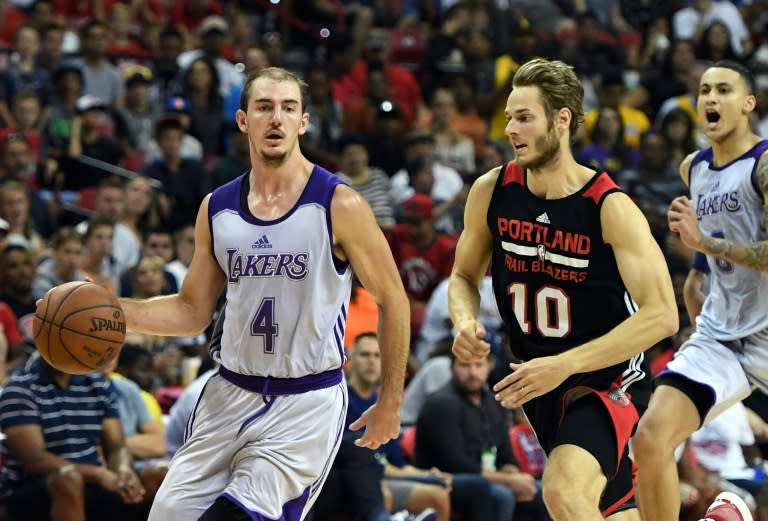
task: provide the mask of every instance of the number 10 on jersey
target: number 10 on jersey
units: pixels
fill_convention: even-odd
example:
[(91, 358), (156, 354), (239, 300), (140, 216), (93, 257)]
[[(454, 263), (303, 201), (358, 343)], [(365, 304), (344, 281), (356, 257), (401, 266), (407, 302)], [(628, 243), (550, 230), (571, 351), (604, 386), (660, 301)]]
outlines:
[[(571, 332), (571, 319), (570, 300), (568, 295), (563, 289), (553, 286), (543, 286), (537, 289), (533, 297), (533, 320), (539, 333), (544, 337), (563, 338)], [(511, 298), (512, 308), (523, 334), (531, 334), (531, 321), (529, 316), (528, 295), (529, 289), (527, 284), (520, 282), (513, 282), (507, 286), (507, 293)]]

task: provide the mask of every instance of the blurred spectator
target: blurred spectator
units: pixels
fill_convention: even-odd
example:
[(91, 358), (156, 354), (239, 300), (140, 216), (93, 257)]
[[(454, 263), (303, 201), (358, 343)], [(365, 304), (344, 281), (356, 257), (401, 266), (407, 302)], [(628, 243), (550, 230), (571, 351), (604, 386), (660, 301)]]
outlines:
[(345, 120), (344, 112), (340, 103), (334, 100), (331, 94), (331, 86), (329, 73), (323, 68), (315, 67), (308, 72), (307, 77), (308, 88), (305, 110), (310, 116), (306, 131), (300, 138), (300, 144), (305, 155), (312, 161), (322, 165), (332, 171), (339, 167), (340, 139), (343, 131), (342, 125)]
[(57, 232), (52, 241), (53, 251), (53, 256), (42, 261), (38, 268), (37, 275), (33, 283), (32, 292), (36, 298), (42, 298), (44, 294), (54, 287), (68, 282), (85, 280), (86, 276), (84, 270), (85, 264), (84, 237), (73, 228), (67, 227), (62, 227)]
[(114, 59), (118, 57), (124, 57), (134, 59), (142, 58), (148, 55), (148, 51), (133, 35), (133, 17), (132, 8), (125, 4), (118, 1), (113, 1), (111, 6), (105, 10), (108, 12), (107, 25), (109, 35), (106, 53)]
[(445, 86), (453, 93), (455, 102), (455, 112), (452, 119), (451, 128), (455, 131), (470, 138), (473, 142), (475, 157), (484, 152), (489, 130), (488, 122), (479, 116), (471, 77), (465, 73), (455, 73), (445, 76)]
[(483, 499), (491, 504), (493, 514), (489, 519), (505, 521), (513, 518), (513, 514), (523, 509), (535, 521), (549, 520), (534, 476), (520, 471), (516, 464), (510, 443), (507, 424), (503, 410), (493, 398), (487, 386), (487, 381), (493, 362), (490, 353), (488, 357), (469, 363), (458, 361), (451, 355), (452, 380), (427, 398), (421, 409), (417, 420), (414, 465), (423, 468), (435, 467), (444, 472), (479, 475), (491, 483), (491, 495)]
[[(270, 66), (267, 55), (263, 48), (256, 46), (250, 46), (244, 51), (243, 62), (243, 70), (242, 74), (245, 79), (254, 72), (261, 70)], [(240, 100), (244, 81), (233, 84), (229, 93), (224, 100), (224, 108), (223, 117), (225, 122), (234, 120), (236, 111), (240, 108)], [(311, 89), (312, 80), (310, 72), (307, 77)]]
[(205, 196), (210, 190), (210, 183), (202, 165), (199, 161), (184, 158), (181, 154), (182, 138), (184, 133), (180, 119), (174, 116), (168, 116), (160, 119), (157, 123), (155, 130), (155, 136), (162, 153), (162, 158), (154, 160), (145, 167), (143, 174), (162, 182), (162, 194), (167, 198), (169, 204), (167, 208), (163, 208), (165, 218), (173, 228), (195, 221), (199, 205)]
[[(83, 78), (80, 68), (71, 64), (64, 64), (56, 68), (52, 76), (53, 94), (48, 121), (42, 133), (43, 147), (46, 151), (49, 159), (48, 163), (60, 161), (66, 154), (70, 139), (72, 122), (77, 113), (77, 100), (82, 96)], [(46, 175), (42, 180), (42, 185), (47, 188), (53, 187), (53, 175), (58, 166), (51, 166), (46, 169)]]
[(727, 26), (729, 30), (731, 45), (736, 55), (741, 56), (752, 49), (749, 32), (739, 11), (730, 1), (701, 0), (693, 0), (690, 5), (675, 12), (672, 18), (673, 31), (676, 38), (692, 39), (696, 43), (700, 42), (706, 29), (714, 20), (718, 20)]
[[(51, 20), (39, 26), (38, 29), (40, 41), (40, 49), (35, 58), (37, 67), (48, 74), (48, 81), (52, 78), (55, 71), (62, 64), (64, 38), (66, 31), (65, 27)], [(47, 4), (44, 2), (35, 2), (35, 6)]]
[(669, 161), (671, 165), (675, 166), (679, 165), (688, 155), (698, 149), (696, 137), (697, 137), (697, 130), (688, 112), (680, 108), (675, 108), (665, 114), (661, 120), (660, 131), (666, 141), (669, 148)]
[(125, 343), (119, 355), (115, 372), (137, 384), (142, 398), (152, 419), (156, 423), (162, 424), (162, 410), (157, 400), (152, 393), (159, 378), (155, 369), (152, 352), (140, 346), (129, 343)]
[[(166, 295), (176, 293), (178, 289), (176, 277), (170, 272), (165, 269), (165, 264), (171, 261), (174, 256), (174, 250), (172, 233), (167, 229), (161, 228), (147, 230), (142, 245), (141, 258), (128, 270), (122, 273), (120, 280), (119, 295), (125, 297), (134, 297), (136, 293), (138, 267), (144, 258), (155, 259), (152, 263), (145, 264), (141, 272), (142, 275), (147, 275), (146, 280), (142, 280), (142, 291), (146, 293), (154, 293)], [(157, 270), (157, 265), (160, 265), (162, 277), (159, 291), (155, 287), (155, 279), (154, 275)]]
[(353, 282), (352, 289), (345, 327), (344, 344), (345, 349), (350, 349), (358, 335), (362, 333), (378, 330), (378, 307), (376, 302), (372, 295), (364, 288), (357, 277), (353, 276)]
[(6, 383), (8, 375), (23, 365), (27, 358), (25, 351), (26, 344), (26, 340), (19, 328), (18, 319), (10, 306), (0, 298), (0, 387)]
[(701, 39), (696, 47), (696, 56), (698, 60), (714, 62), (722, 60), (727, 60), (740, 61), (740, 57), (735, 52), (731, 42), (729, 29), (727, 25), (719, 20), (713, 20), (702, 34)]
[(481, 175), (497, 167), (513, 158), (513, 152), (511, 147), (507, 141), (501, 142), (488, 139), (485, 145), (484, 152), (477, 157), (477, 165), (476, 172)]
[(376, 124), (374, 132), (369, 138), (369, 163), (377, 166), (385, 171), (387, 175), (392, 176), (403, 168), (405, 163), (405, 154), (402, 133), (402, 112), (395, 104), (382, 104), (376, 111)]
[(220, 16), (207, 16), (202, 22), (199, 30), (200, 48), (182, 53), (178, 56), (177, 61), (182, 70), (189, 68), (200, 58), (205, 58), (215, 67), (217, 80), (216, 85), (221, 99), (227, 99), (233, 86), (240, 84), (245, 80), (243, 73), (236, 68), (230, 61), (222, 56), (227, 36), (229, 32), (229, 27), (225, 19)]
[(402, 135), (411, 129), (414, 125), (414, 121), (404, 112), (399, 108), (393, 100), (392, 89), (390, 82), (383, 69), (383, 65), (379, 63), (371, 63), (368, 68), (367, 75), (367, 87), (363, 97), (350, 100), (343, 108), (343, 126), (346, 131), (368, 135), (374, 133), (379, 122), (377, 117), (382, 110), (386, 110), (399, 117), (399, 124), (398, 132)]
[(90, 219), (87, 224), (87, 230), (84, 236), (85, 258), (83, 265), (83, 270), (88, 278), (108, 289), (112, 294), (116, 294), (119, 281), (119, 273), (116, 269), (116, 265), (112, 256), (113, 245), (112, 241), (114, 226), (114, 222), (104, 217), (97, 216)]
[(0, 0), (0, 45), (11, 46), (18, 28), (24, 23), (26, 17), (23, 11), (11, 5), (10, 0)]
[(21, 90), (14, 95), (11, 101), (11, 112), (14, 122), (13, 126), (8, 127), (4, 129), (0, 129), (0, 140), (13, 133), (20, 133), (25, 137), (35, 163), (42, 163), (42, 152), (41, 133), (38, 126), (44, 117), (40, 103), (40, 99), (35, 92), (27, 90)]
[(394, 211), (389, 188), (389, 179), (384, 171), (374, 166), (369, 166), (369, 157), (367, 149), (367, 140), (361, 135), (347, 135), (342, 138), (341, 170), (336, 174), (359, 193), (369, 204), (380, 227), (385, 230), (391, 228), (395, 223)]
[(173, 235), (175, 258), (166, 265), (166, 271), (171, 273), (175, 277), (178, 288), (181, 288), (182, 284), (192, 260), (195, 247), (194, 224), (188, 224), (176, 230)]
[(184, 36), (179, 28), (171, 25), (162, 28), (158, 37), (158, 50), (151, 56), (149, 65), (152, 70), (157, 92), (153, 93), (156, 99), (161, 102), (165, 101), (177, 89), (176, 82), (180, 69), (177, 60), (184, 46)]
[(674, 109), (679, 108), (686, 112), (694, 123), (696, 129), (695, 136), (697, 144), (702, 148), (706, 143), (696, 105), (698, 95), (700, 78), (704, 72), (710, 65), (708, 62), (696, 61), (688, 70), (687, 85), (687, 89), (686, 93), (667, 99), (664, 101), (656, 114), (653, 127), (660, 128), (665, 115)]
[(433, 214), (433, 201), (428, 195), (414, 194), (403, 202), (400, 213), (404, 224), (399, 224), (387, 231), (387, 238), (411, 304), (412, 339), (419, 335), (426, 304), (435, 288), (441, 281), (449, 276), (453, 265), (456, 243), (456, 239), (437, 232), (434, 225)]
[(21, 245), (5, 242), (0, 251), (0, 301), (9, 305), (17, 318), (18, 327), (31, 351), (34, 350), (32, 321), (35, 313), (35, 298), (32, 292), (32, 285), (36, 275), (37, 266), (35, 257), (33, 252)]
[(177, 0), (173, 4), (170, 10), (170, 23), (175, 26), (179, 26), (192, 33), (197, 32), (206, 17), (213, 15), (223, 16), (224, 12), (219, 0)]
[[(404, 142), (406, 162), (418, 158), (422, 158), (426, 166), (431, 169), (434, 180), (430, 194), (434, 200), (443, 202), (452, 200), (462, 189), (464, 183), (460, 174), (453, 169), (440, 163), (435, 160), (435, 144), (434, 137), (430, 132), (414, 131), (406, 137)], [(391, 190), (395, 202), (399, 203), (415, 192), (410, 185), (408, 170), (402, 169), (393, 175), (391, 179)]]
[[(641, 86), (648, 100), (643, 104), (648, 105), (650, 114), (656, 114), (666, 100), (674, 97), (686, 95), (688, 91), (688, 84), (691, 70), (695, 62), (695, 46), (691, 40), (674, 40), (665, 44), (669, 46), (663, 61), (649, 68), (645, 79), (641, 81)], [(657, 39), (661, 37), (657, 35)]]
[(415, 426), (422, 406), (427, 397), (438, 390), (451, 380), (451, 363), (449, 355), (453, 342), (453, 336), (450, 335), (435, 343), (427, 359), (423, 361), (414, 376), (409, 380), (405, 389), (401, 411), (401, 423), (405, 426)]
[(757, 92), (756, 93), (756, 107), (755, 111), (760, 119), (755, 123), (756, 133), (764, 139), (768, 139), (768, 74), (761, 74), (756, 77)]
[(222, 155), (223, 147), (222, 129), (223, 125), (223, 99), (220, 93), (218, 73), (212, 61), (204, 56), (194, 60), (187, 68), (182, 70), (181, 91), (178, 93), (189, 101), (190, 124), (187, 131), (199, 140), (203, 147), (203, 153), (205, 157)]
[(135, 504), (143, 498), (144, 490), (131, 468), (131, 457), (126, 447), (118, 415), (115, 391), (111, 384), (98, 373), (73, 377), (55, 369), (36, 355), (21, 371), (12, 376), (0, 397), (0, 425), (6, 437), (2, 450), (7, 478), (4, 484), (10, 513), (16, 518), (33, 519), (62, 519), (64, 514), (75, 519), (95, 518), (125, 521), (139, 521), (141, 517)]
[(625, 90), (623, 75), (620, 69), (611, 69), (607, 68), (602, 71), (599, 92), (600, 107), (591, 110), (585, 114), (584, 129), (587, 135), (591, 135), (601, 110), (605, 108), (611, 108), (618, 112), (624, 129), (624, 142), (627, 147), (637, 149), (641, 134), (650, 128), (650, 123), (647, 116), (641, 111), (626, 105), (623, 101)]
[(591, 77), (603, 74), (608, 70), (622, 72), (627, 65), (626, 55), (622, 47), (615, 42), (607, 42), (600, 38), (604, 33), (598, 17), (595, 12), (587, 10), (576, 17), (577, 25), (577, 37), (578, 61), (573, 64), (579, 72)]
[(163, 223), (162, 215), (158, 193), (151, 183), (149, 178), (145, 176), (138, 176), (126, 182), (124, 190), (124, 201), (121, 212), (117, 218), (118, 222), (117, 226), (131, 232), (137, 253), (136, 260), (138, 260), (138, 253), (142, 239), (148, 230), (160, 227)]
[(627, 146), (624, 140), (624, 132), (623, 123), (617, 111), (609, 106), (599, 109), (595, 125), (590, 135), (589, 144), (579, 149), (576, 155), (578, 162), (601, 171), (607, 171), (615, 176), (624, 169), (637, 167), (639, 160), (638, 150)]
[(229, 130), (229, 150), (227, 155), (216, 162), (209, 173), (212, 189), (222, 185), (250, 171), (251, 166), (250, 159), (250, 145), (247, 134), (240, 129), (234, 120), (223, 125)]
[(59, 180), (57, 184), (61, 189), (71, 191), (78, 191), (84, 188), (92, 188), (98, 185), (101, 180), (112, 175), (102, 168), (79, 162), (79, 156), (86, 156), (113, 165), (120, 165), (124, 155), (116, 141), (104, 133), (103, 128), (108, 122), (106, 111), (107, 107), (106, 103), (101, 99), (92, 95), (84, 95), (79, 98), (76, 105), (77, 115), (73, 118), (70, 130), (69, 142), (65, 156), (61, 158), (59, 165)]
[(32, 188), (36, 181), (36, 173), (40, 170), (35, 162), (29, 143), (23, 135), (17, 134), (11, 134), (4, 139), (0, 148), (0, 186), (7, 182), (14, 181), (20, 183), (25, 187), (32, 227), (36, 231), (44, 238), (49, 238), (54, 232), (54, 221), (48, 206), (36, 190)]
[[(113, 245), (111, 259), (115, 265), (107, 271), (121, 273), (137, 262), (140, 250), (140, 238), (136, 237), (130, 228), (121, 222), (118, 222), (122, 217), (126, 204), (126, 195), (119, 180), (107, 178), (101, 181), (95, 192), (93, 210), (95, 215), (105, 218), (114, 224), (112, 240)], [(76, 228), (80, 234), (85, 234), (87, 229), (87, 221), (82, 221)]]
[(126, 156), (137, 153), (143, 156), (147, 153), (150, 142), (154, 135), (154, 126), (160, 115), (160, 108), (150, 99), (150, 89), (153, 83), (153, 76), (150, 68), (140, 65), (126, 67), (123, 72), (126, 89), (125, 106), (115, 111), (115, 134)]
[(416, 121), (424, 104), (420, 86), (413, 73), (401, 65), (390, 63), (389, 58), (390, 45), (389, 34), (383, 29), (373, 29), (366, 35), (364, 58), (356, 61), (349, 72), (333, 81), (332, 89), (334, 98), (345, 105), (353, 99), (362, 97), (368, 87), (368, 67), (372, 64), (382, 64), (384, 73), (388, 79), (392, 89), (392, 100), (404, 113), (409, 121)]
[[(178, 117), (184, 132), (182, 139), (181, 150), (181, 154), (182, 158), (199, 160), (203, 160), (203, 147), (201, 143), (197, 138), (190, 135), (189, 130), (191, 122), (191, 105), (188, 99), (174, 96), (169, 98), (165, 101), (165, 113), (162, 119), (166, 116), (172, 115)], [(149, 162), (162, 158), (162, 152), (154, 136), (147, 147), (146, 160)]]
[(475, 163), (474, 146), (471, 140), (453, 129), (454, 119), (456, 115), (456, 100), (452, 91), (444, 88), (438, 88), (433, 94), (431, 100), (432, 119), (430, 129), (435, 141), (435, 161), (454, 169), (462, 175), (475, 175)]
[(119, 70), (107, 60), (106, 52), (107, 48), (108, 28), (104, 23), (97, 20), (91, 20), (84, 25), (81, 30), (81, 50), (82, 57), (71, 61), (80, 67), (84, 80), (83, 93), (98, 97), (108, 105), (115, 107), (121, 107), (124, 102), (125, 87), (123, 78)]
[[(19, 244), (31, 250), (36, 254), (40, 253), (44, 247), (44, 241), (42, 236), (35, 228), (31, 212), (30, 194), (33, 193), (27, 186), (18, 181), (11, 180), (0, 185), (0, 217), (6, 221), (8, 226), (6, 241), (11, 244)], [(42, 212), (43, 206), (37, 209)]]
[[(19, 92), (26, 91), (34, 93), (38, 99), (41, 107), (46, 107), (50, 100), (50, 88), (47, 73), (36, 64), (35, 58), (39, 49), (39, 38), (37, 30), (25, 24), (16, 31), (9, 66), (0, 76), (0, 114), (6, 126), (19, 129), (19, 123), (10, 111), (9, 101)], [(34, 123), (35, 127), (40, 126), (42, 119), (38, 118)]]
[(669, 17), (661, 14), (656, 14), (652, 19), (648, 20), (642, 38), (642, 47), (637, 61), (636, 66), (642, 68), (657, 68), (669, 63), (670, 53), (670, 46), (673, 39)]

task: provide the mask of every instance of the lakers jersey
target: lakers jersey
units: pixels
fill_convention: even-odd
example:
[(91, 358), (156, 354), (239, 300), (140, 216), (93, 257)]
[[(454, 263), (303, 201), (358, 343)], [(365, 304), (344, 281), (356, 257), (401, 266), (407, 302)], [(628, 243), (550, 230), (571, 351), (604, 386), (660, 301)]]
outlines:
[[(692, 200), (702, 233), (710, 236), (723, 238), (740, 243), (750, 243), (767, 239), (763, 197), (754, 178), (756, 166), (762, 154), (768, 151), (768, 140), (763, 140), (739, 158), (719, 168), (713, 164), (713, 153), (711, 148), (700, 151), (692, 160), (689, 172), (689, 182)], [(768, 328), (768, 274), (734, 264), (716, 257), (706, 256), (711, 275), (710, 290), (701, 313), (697, 319), (697, 330), (716, 339), (727, 341), (738, 339)]]
[[(510, 345), (515, 355), (523, 360), (558, 354), (607, 333), (635, 311), (635, 306), (624, 285), (611, 247), (603, 241), (600, 211), (605, 196), (620, 190), (606, 173), (596, 173), (579, 192), (559, 199), (542, 199), (529, 191), (526, 180), (527, 171), (508, 161), (502, 168), (490, 201), (487, 220), (493, 240), (492, 257), (492, 278), (496, 301), (510, 338)], [(624, 372), (623, 384), (628, 385), (644, 376), (639, 369), (639, 358), (591, 373), (573, 375), (563, 384), (566, 388), (578, 385), (606, 388)]]
[(340, 181), (337, 177), (319, 166), (315, 166), (301, 195), (292, 209), (279, 219), (267, 221), (256, 218), (248, 208), (249, 177), (247, 173), (216, 189), (210, 198), (209, 215), (213, 255), (227, 278), (226, 296), (227, 306), (220, 341), (212, 343), (211, 356), (228, 369), (239, 374), (278, 378), (296, 378), (340, 368), (345, 358), (343, 347), (344, 327), (351, 289), (351, 268), (334, 255), (330, 210), (333, 193)]

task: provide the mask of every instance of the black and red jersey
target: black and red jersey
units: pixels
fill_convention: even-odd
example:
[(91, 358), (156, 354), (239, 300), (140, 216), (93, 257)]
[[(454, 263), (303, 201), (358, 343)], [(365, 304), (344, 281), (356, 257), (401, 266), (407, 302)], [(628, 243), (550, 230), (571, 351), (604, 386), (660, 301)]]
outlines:
[[(607, 195), (620, 190), (607, 173), (596, 173), (578, 192), (559, 199), (545, 199), (532, 194), (526, 184), (527, 171), (509, 161), (502, 167), (489, 204), (487, 220), (493, 239), (492, 260), (492, 279), (497, 304), (509, 335), (512, 352), (522, 360), (558, 354), (607, 333), (630, 315), (636, 308), (622, 281), (612, 248), (604, 242), (600, 216), (602, 203)], [(575, 375), (564, 384), (566, 388), (581, 385), (605, 389), (629, 366), (628, 362), (589, 374)]]

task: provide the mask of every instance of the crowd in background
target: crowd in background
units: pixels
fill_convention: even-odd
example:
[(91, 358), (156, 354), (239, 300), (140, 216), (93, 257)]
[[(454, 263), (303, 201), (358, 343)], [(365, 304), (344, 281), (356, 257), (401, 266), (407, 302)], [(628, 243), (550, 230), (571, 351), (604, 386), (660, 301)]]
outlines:
[[(297, 72), (308, 84), (305, 109), (311, 117), (300, 147), (311, 160), (337, 174), (366, 198), (389, 242), (411, 302), (412, 341), (408, 393), (402, 420), (415, 426), (427, 394), (460, 377), (446, 355), (450, 344), (446, 289), (468, 189), (477, 176), (515, 157), (504, 133), (504, 107), (516, 68), (535, 56), (563, 60), (572, 65), (585, 86), (585, 121), (573, 147), (577, 161), (608, 172), (643, 210), (668, 261), (678, 297), (681, 333), (649, 351), (657, 372), (693, 327), (684, 306), (684, 286), (693, 254), (666, 227), (666, 207), (675, 196), (688, 193), (677, 168), (686, 155), (706, 145), (695, 105), (699, 79), (707, 65), (724, 58), (745, 64), (755, 73), (757, 106), (750, 121), (755, 132), (768, 140), (768, 0), (298, 0), (273, 2), (249, 0), (0, 0), (0, 349), (0, 383), (33, 354), (32, 323), (36, 300), (57, 284), (89, 277), (119, 296), (149, 297), (178, 291), (194, 251), (194, 220), (202, 198), (250, 169), (248, 138), (234, 125), (244, 78), (258, 69), (276, 65)], [(211, 331), (196, 338), (163, 338), (129, 332), (119, 365), (140, 387), (158, 424), (187, 385), (212, 365), (206, 354)], [(694, 517), (723, 485), (711, 447), (735, 441), (716, 429), (710, 437), (692, 441), (681, 459), (683, 512)], [(345, 342), (353, 362), (376, 322), (376, 306), (363, 287), (355, 286)], [(484, 284), (481, 314), (490, 331), (495, 358), (506, 361), (509, 355), (488, 283)], [(750, 399), (750, 409), (737, 415), (760, 442), (768, 439), (768, 406), (761, 394)], [(546, 519), (536, 508), (516, 509), (507, 505), (497, 519)], [(534, 478), (508, 487), (522, 500), (536, 501)], [(534, 446), (506, 462), (536, 472)], [(488, 516), (477, 505), (455, 503), (466, 519)], [(408, 508), (432, 507), (446, 520), (446, 497)], [(759, 506), (768, 504), (761, 485), (749, 490)], [(434, 475), (471, 473), (471, 469), (441, 468)], [(743, 431), (736, 444), (755, 445)], [(518, 416), (507, 419), (512, 429), (525, 422)], [(751, 473), (753, 461), (733, 463)], [(465, 499), (477, 494), (470, 479)], [(406, 450), (407, 461), (426, 461)], [(485, 375), (492, 381), (502, 364)], [(526, 436), (510, 439), (526, 445)]]

